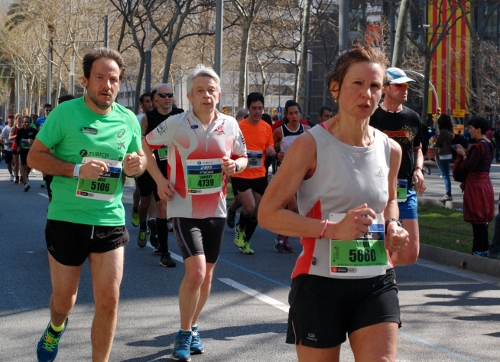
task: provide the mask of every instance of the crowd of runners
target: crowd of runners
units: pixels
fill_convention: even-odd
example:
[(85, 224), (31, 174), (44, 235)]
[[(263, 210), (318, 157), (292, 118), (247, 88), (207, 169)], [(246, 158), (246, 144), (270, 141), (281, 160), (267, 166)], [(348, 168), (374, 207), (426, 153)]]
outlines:
[[(418, 115), (402, 105), (407, 99), (408, 83), (414, 81), (398, 68), (386, 69), (387, 58), (371, 47), (356, 47), (341, 54), (327, 83), (338, 108), (337, 114), (328, 106), (320, 107), (317, 125), (303, 118), (298, 102), (287, 100), (281, 121), (264, 113), (265, 97), (257, 91), (248, 95), (245, 108), (237, 111), (236, 119), (216, 110), (221, 94), (220, 78), (213, 69), (200, 65), (191, 71), (187, 80), (188, 111), (176, 107), (173, 86), (165, 82), (140, 98), (140, 112), (137, 116), (115, 102), (125, 67), (120, 53), (104, 48), (96, 49), (83, 57), (85, 96), (60, 103), (54, 110), (47, 103), (42, 118), (10, 114), (1, 135), (12, 183), (21, 183), (28, 192), (30, 167), (40, 171), (52, 190), (45, 233), (51, 276), (50, 320), (37, 346), (38, 362), (54, 361), (76, 299), (83, 263), (88, 259), (92, 277), (95, 307), (91, 338), (93, 361), (108, 361), (116, 327), (120, 285), (123, 273), (124, 247), (129, 240), (122, 197), (126, 178), (135, 180), (130, 223), (139, 230), (136, 244), (143, 249), (150, 241), (162, 267), (176, 267), (168, 246), (168, 232), (173, 232), (184, 261), (184, 276), (179, 288), (179, 328), (174, 341), (172, 360), (191, 361), (191, 355), (205, 353), (198, 323), (209, 294), (226, 224), (235, 230), (234, 244), (244, 255), (253, 256), (251, 241), (258, 224), (276, 233), (275, 241), (256, 240), (278, 253), (294, 253), (289, 237), (301, 237), (301, 253), (293, 273), (287, 343), (295, 344), (299, 361), (338, 360), (340, 346), (348, 334), (354, 353), (363, 360), (395, 360), (398, 327), (400, 322), (394, 266), (411, 264), (417, 259), (419, 248), (417, 197), (426, 189), (422, 172), (421, 125)], [(227, 184), (231, 183), (234, 201), (226, 204)], [(353, 292), (347, 303), (337, 291), (344, 289)], [(314, 317), (317, 310), (323, 318)]]

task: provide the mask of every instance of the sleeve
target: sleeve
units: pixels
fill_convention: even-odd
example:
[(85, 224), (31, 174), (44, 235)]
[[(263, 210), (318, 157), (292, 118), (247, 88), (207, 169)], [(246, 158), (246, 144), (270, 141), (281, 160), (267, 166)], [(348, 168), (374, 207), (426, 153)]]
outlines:
[(435, 144), (436, 147), (440, 147), (442, 146), (447, 135), (447, 132), (446, 132), (443, 130), (440, 132)]
[(137, 122), (136, 117), (134, 114), (130, 119), (129, 121), (131, 125), (132, 129), (132, 135), (133, 133), (132, 139), (128, 147), (127, 153), (130, 153), (139, 151), (142, 147), (142, 134), (139, 122)]
[(248, 158), (247, 157), (247, 150), (246, 145), (243, 134), (236, 121), (234, 121), (233, 128), (233, 129), (235, 136), (232, 150), (231, 151), (231, 157), (232, 159), (236, 159), (242, 157)]
[(180, 124), (180, 121), (177, 120), (177, 117), (169, 117), (164, 121), (160, 124), (156, 128), (146, 135), (145, 140), (148, 145), (153, 149), (158, 149), (165, 145), (170, 146), (173, 142), (176, 131)]
[(474, 145), (467, 153), (467, 157), (464, 161), (465, 168), (470, 171), (471, 171), (475, 170), (479, 162), (481, 156), (479, 146)]
[(66, 128), (69, 123), (65, 120), (64, 116), (59, 110), (57, 106), (49, 115), (46, 120), (43, 126), (37, 134), (37, 138), (48, 148), (50, 149), (63, 140), (66, 133)]
[(413, 147), (419, 147), (422, 145), (423, 141), (423, 129), (422, 124), (417, 114), (417, 133), (414, 139)]
[(270, 146), (274, 146), (274, 141), (272, 128), (270, 127), (266, 127), (267, 133), (268, 133), (268, 137), (266, 145), (266, 148)]

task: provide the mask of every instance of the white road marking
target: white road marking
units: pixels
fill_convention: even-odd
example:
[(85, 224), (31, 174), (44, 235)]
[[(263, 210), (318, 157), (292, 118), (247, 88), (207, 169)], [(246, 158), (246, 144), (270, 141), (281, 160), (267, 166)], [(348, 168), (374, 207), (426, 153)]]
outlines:
[(283, 311), (287, 313), (289, 312), (289, 306), (279, 301), (265, 295), (253, 289), (246, 287), (246, 286), (227, 278), (218, 278), (218, 280), (255, 298), (274, 307)]

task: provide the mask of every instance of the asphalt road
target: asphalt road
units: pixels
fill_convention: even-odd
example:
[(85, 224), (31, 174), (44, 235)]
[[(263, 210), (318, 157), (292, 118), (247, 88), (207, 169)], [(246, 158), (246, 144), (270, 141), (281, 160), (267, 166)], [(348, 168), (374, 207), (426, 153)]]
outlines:
[[(276, 254), (273, 248), (274, 235), (258, 227), (254, 237), (255, 256), (244, 256), (232, 243), (233, 231), (227, 228), (221, 256), (216, 268), (211, 296), (199, 321), (201, 336), (205, 344), (206, 354), (192, 357), (192, 361), (296, 361), (294, 347), (284, 343), (287, 319), (287, 300), (291, 273), (297, 254)], [(434, 361), (500, 361), (500, 279), (447, 267), (421, 260), (414, 265), (397, 269), (403, 325), (400, 331), (397, 360), (401, 362)], [(0, 332), (2, 336), (0, 361), (35, 361), (36, 344), (49, 319), (48, 300), (51, 292), (47, 256), (43, 234), (48, 202), (45, 189), (40, 188), (41, 175), (37, 172), (31, 176), (32, 189), (28, 192), (8, 180), (5, 164), (0, 162), (0, 191), (3, 206), (0, 210), (0, 245)], [(138, 230), (127, 221), (132, 241), (126, 246), (125, 272), (122, 284), (118, 324), (110, 361), (169, 361), (175, 334), (179, 327), (177, 291), (184, 272), (175, 241), (171, 235), (171, 249), (179, 260), (177, 268), (167, 269), (158, 266), (159, 257), (153, 255), (151, 246), (141, 249), (137, 245)], [(92, 290), (88, 267), (84, 267), (77, 303), (61, 342), (57, 361), (91, 361), (90, 330), (93, 314)], [(354, 361), (347, 344), (342, 348), (341, 362)], [(132, 187), (126, 187), (125, 206), (130, 209)], [(300, 245), (296, 238), (291, 243), (299, 251)]]

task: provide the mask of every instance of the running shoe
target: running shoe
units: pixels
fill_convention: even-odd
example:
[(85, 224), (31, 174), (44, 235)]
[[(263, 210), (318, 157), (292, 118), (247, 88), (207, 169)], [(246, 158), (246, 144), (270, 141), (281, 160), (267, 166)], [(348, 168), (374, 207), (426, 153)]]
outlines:
[(246, 255), (252, 255), (254, 254), (254, 250), (250, 248), (250, 242), (246, 241), (245, 240), (244, 246), (239, 248), (242, 253)]
[(246, 236), (244, 231), (240, 230), (239, 226), (236, 226), (235, 233), (235, 237), (234, 242), (237, 247), (240, 248), (244, 246), (245, 239), (245, 235)]
[(42, 180), (42, 182), (40, 186), (41, 188), (45, 188), (46, 184), (46, 181), (44, 180)]
[(159, 265), (165, 267), (169, 268), (176, 267), (176, 263), (171, 257), (170, 253), (162, 253)]
[(25, 192), (29, 191), (29, 190), (31, 187), (28, 182), (24, 185), (24, 190)]
[(481, 257), (488, 257), (488, 252), (486, 251), (474, 251), (473, 250), (472, 255), (475, 255)]
[(152, 218), (148, 220), (148, 227), (150, 230), (150, 242), (153, 247), (157, 247), (159, 244), (159, 239), (157, 233), (156, 223), (155, 219)]
[(134, 227), (138, 227), (140, 224), (139, 216), (137, 211), (133, 209), (135, 208), (132, 205), (132, 209), (131, 222)]
[(138, 243), (139, 247), (143, 248), (146, 246), (147, 242), (147, 231), (145, 230), (140, 230), (138, 238)]
[(10, 180), (11, 182), (14, 181), (15, 177), (15, 176), (11, 174), (10, 176)]
[(185, 331), (179, 330), (175, 338), (174, 343), (174, 347), (171, 356), (173, 360), (178, 361), (191, 361), (190, 353), (190, 349), (192, 337), (192, 331)]
[(232, 229), (235, 225), (235, 218), (236, 212), (231, 209), (231, 207), (228, 207), (227, 210), (227, 219), (226, 219), (228, 227)]
[(15, 184), (19, 184), (19, 176), (16, 176), (15, 180)]
[(294, 253), (294, 249), (291, 246), (288, 240), (288, 237), (285, 237), (285, 239), (283, 243), (284, 248), (284, 252), (290, 253)]
[(158, 246), (154, 248), (154, 254), (162, 254), (161, 247), (162, 246)]
[(453, 201), (453, 198), (452, 197), (448, 195), (444, 195), (443, 197), (438, 200), (443, 203), (443, 204), (447, 202), (448, 201)]
[(54, 332), (51, 327), (49, 322), (47, 327), (39, 341), (37, 347), (37, 354), (38, 362), (50, 362), (54, 361), (57, 355), (58, 351), (58, 344), (62, 335), (66, 329), (68, 322), (67, 318), (65, 322), (64, 330), (58, 333)]
[(275, 248), (279, 253), (292, 253), (295, 251), (294, 250), (291, 246), (288, 240), (288, 237), (281, 235), (277, 235), (279, 236), (275, 239), (276, 243)]
[(191, 354), (203, 354), (204, 352), (204, 345), (201, 341), (198, 329), (198, 326), (193, 326), (192, 329), (192, 338), (191, 342), (190, 349)]

